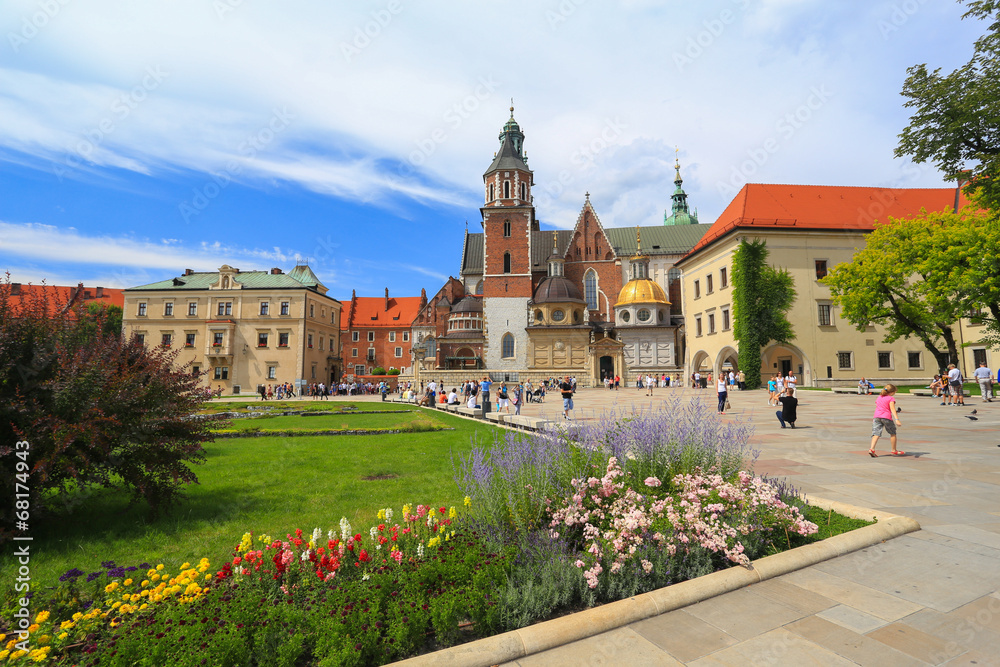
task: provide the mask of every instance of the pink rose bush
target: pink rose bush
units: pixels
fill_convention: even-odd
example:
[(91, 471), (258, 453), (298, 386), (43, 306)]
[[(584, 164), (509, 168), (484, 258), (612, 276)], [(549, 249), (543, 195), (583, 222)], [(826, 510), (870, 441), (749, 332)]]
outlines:
[(745, 471), (729, 482), (720, 475), (699, 471), (674, 476), (669, 487), (662, 491), (660, 479), (648, 478), (642, 483), (649, 491), (641, 494), (628, 485), (628, 478), (616, 458), (611, 456), (603, 478), (571, 479), (573, 493), (555, 506), (548, 526), (551, 539), (567, 538), (580, 550), (575, 565), (580, 568), (590, 590), (597, 588), (603, 575), (610, 578), (625, 572), (651, 574), (655, 565), (646, 557), (651, 553), (686, 556), (698, 548), (745, 567), (751, 564), (743, 541), (752, 534), (783, 532), (808, 535), (818, 532), (817, 526), (803, 518), (799, 509), (784, 502), (774, 485)]

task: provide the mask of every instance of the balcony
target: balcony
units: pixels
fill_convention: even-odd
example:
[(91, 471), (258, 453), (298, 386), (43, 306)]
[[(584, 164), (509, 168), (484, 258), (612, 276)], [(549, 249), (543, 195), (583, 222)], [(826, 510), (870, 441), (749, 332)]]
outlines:
[(227, 342), (219, 345), (213, 344), (208, 345), (205, 353), (206, 357), (217, 357), (230, 358), (233, 354), (231, 344)]

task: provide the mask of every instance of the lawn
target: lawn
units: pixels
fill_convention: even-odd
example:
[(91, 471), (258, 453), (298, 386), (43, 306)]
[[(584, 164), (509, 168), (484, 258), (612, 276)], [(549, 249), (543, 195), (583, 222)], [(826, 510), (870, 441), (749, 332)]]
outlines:
[(389, 429), (422, 425), (442, 427), (446, 425), (434, 419), (435, 414), (416, 408), (399, 408), (399, 412), (381, 411), (376, 414), (354, 414), (347, 412), (342, 414), (306, 416), (295, 415), (240, 419), (231, 420), (223, 429), (227, 431), (234, 430), (242, 431), (261, 429), (268, 431), (277, 430), (315, 431), (369, 429)]
[[(443, 413), (418, 410), (408, 414), (293, 417), (249, 420), (245, 423), (263, 427), (269, 422), (292, 419), (296, 427), (311, 427), (331, 418), (337, 425), (374, 416), (382, 420), (381, 428), (420, 418), (455, 430), (393, 435), (264, 437), (221, 439), (205, 446), (206, 464), (194, 467), (200, 483), (187, 488), (187, 499), (167, 515), (151, 521), (144, 505), (131, 507), (121, 493), (101, 491), (56, 502), (53, 514), (32, 524), (31, 574), (34, 586), (55, 585), (59, 576), (74, 566), (88, 572), (98, 569), (102, 561), (112, 560), (121, 565), (163, 562), (172, 568), (207, 557), (217, 566), (247, 530), (279, 537), (300, 528), (306, 531), (336, 528), (343, 515), (359, 528), (374, 518), (377, 509), (392, 506), (398, 509), (403, 503), (458, 504), (462, 498), (453, 480), (451, 452), (468, 452), (473, 434), (491, 440), (494, 427)], [(4, 582), (13, 582), (14, 559), (5, 559), (0, 575)], [(381, 404), (360, 404), (364, 409)], [(8, 583), (2, 595), (9, 595)]]

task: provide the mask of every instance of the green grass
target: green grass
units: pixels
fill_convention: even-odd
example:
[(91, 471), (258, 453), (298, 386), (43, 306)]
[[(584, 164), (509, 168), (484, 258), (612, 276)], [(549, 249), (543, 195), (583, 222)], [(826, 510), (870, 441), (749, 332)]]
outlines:
[(250, 406), (256, 409), (269, 408), (260, 412), (303, 411), (307, 412), (318, 411), (347, 411), (351, 410), (364, 411), (388, 411), (414, 409), (413, 405), (376, 401), (351, 401), (345, 398), (329, 400), (314, 400), (310, 399), (287, 401), (274, 401), (210, 402), (203, 404), (201, 412), (206, 413), (233, 412), (245, 412)]
[[(77, 505), (32, 522), (31, 578), (35, 586), (56, 585), (59, 576), (75, 566), (88, 573), (99, 568), (101, 561), (113, 560), (120, 565), (161, 562), (172, 568), (207, 556), (215, 567), (226, 557), (245, 531), (270, 534), (276, 538), (299, 528), (304, 530), (337, 528), (341, 516), (346, 516), (356, 528), (363, 528), (380, 508), (393, 506), (397, 513), (404, 502), (449, 505), (461, 503), (461, 495), (453, 479), (451, 453), (468, 453), (472, 434), (491, 439), (495, 427), (441, 413), (416, 412), (416, 416), (434, 420), (456, 430), (397, 435), (270, 437), (222, 439), (206, 446), (206, 464), (194, 467), (200, 483), (187, 488), (187, 499), (167, 515), (151, 521), (145, 506), (130, 506), (121, 492), (101, 491), (80, 499)], [(0, 570), (1, 581), (14, 582), (15, 559), (5, 558)], [(327, 417), (292, 418), (310, 425)], [(12, 583), (4, 583), (2, 595), (9, 596)], [(362, 477), (395, 476), (370, 482)], [(359, 419), (365, 415), (332, 419)], [(411, 419), (410, 414), (391, 417)]]
[(437, 416), (445, 414), (440, 412), (433, 413), (415, 408), (410, 412), (404, 413), (324, 415), (306, 417), (300, 416), (279, 416), (232, 420), (223, 430), (237, 430), (242, 431), (258, 429), (269, 430), (287, 430), (294, 429), (300, 431), (342, 430), (357, 429), (388, 429), (418, 424), (445, 425)]

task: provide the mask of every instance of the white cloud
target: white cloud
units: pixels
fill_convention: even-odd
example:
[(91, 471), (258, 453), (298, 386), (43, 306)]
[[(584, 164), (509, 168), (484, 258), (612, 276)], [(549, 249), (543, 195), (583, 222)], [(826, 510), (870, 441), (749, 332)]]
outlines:
[[(814, 0), (715, 0), (684, 4), (634, 0), (614, 8), (598, 3), (523, 0), (492, 5), (299, 2), (292, 5), (243, 1), (227, 12), (204, 0), (177, 0), (159, 5), (116, 0), (65, 3), (0, 69), (0, 147), (30, 155), (73, 178), (105, 173), (109, 166), (155, 176), (181, 169), (220, 174), (236, 163), (235, 180), (257, 185), (277, 178), (332, 197), (395, 209), (416, 202), (437, 206), (476, 207), (480, 182), (513, 95), (536, 177), (536, 192), (559, 183), (563, 171), (572, 179), (539, 215), (562, 226), (575, 217), (587, 188), (613, 203), (604, 214), (631, 224), (670, 205), (672, 146), (679, 144), (698, 171), (685, 185), (707, 222), (728, 203), (717, 186), (775, 131), (783, 115), (803, 103), (813, 85), (829, 85), (837, 95), (753, 174), (752, 180), (865, 184), (884, 180), (897, 170), (890, 152), (906, 119), (898, 93), (905, 63), (927, 61), (927, 49), (943, 50), (970, 31), (958, 23), (961, 6), (916, 12), (891, 39), (881, 39), (870, 3), (853, 0), (834, 7)], [(593, 174), (582, 174), (575, 160), (616, 118), (625, 126), (611, 144), (632, 149), (607, 155)], [(35, 0), (9, 0), (0, 19), (0, 35), (21, 35), (40, 7)], [(940, 183), (932, 173), (916, 185)], [(287, 123), (275, 130), (274, 117), (287, 117)]]

